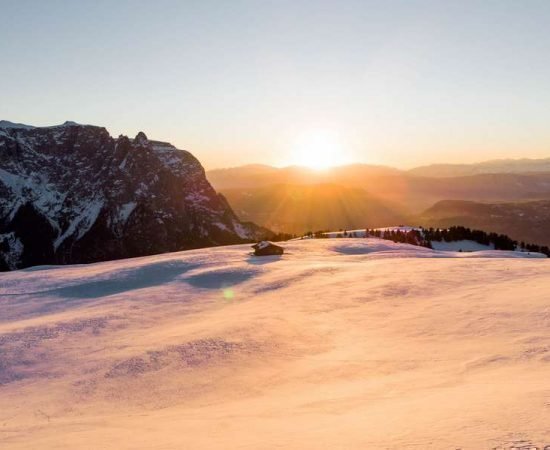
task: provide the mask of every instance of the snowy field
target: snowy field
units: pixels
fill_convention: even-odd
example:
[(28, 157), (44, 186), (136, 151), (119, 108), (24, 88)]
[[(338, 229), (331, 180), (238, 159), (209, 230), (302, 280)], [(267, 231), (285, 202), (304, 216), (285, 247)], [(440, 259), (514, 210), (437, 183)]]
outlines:
[[(460, 240), (451, 242), (441, 241), (431, 241), (432, 248), (435, 250), (457, 252), (476, 252), (488, 250), (494, 250), (494, 244), (486, 245), (470, 240)], [(366, 229), (356, 229), (358, 230), (336, 231), (322, 233), (329, 238), (347, 237), (364, 238), (366, 235)], [(406, 226), (397, 226), (393, 227), (379, 228), (375, 230), (386, 232), (392, 231), (396, 232), (407, 233), (411, 231), (417, 231), (422, 232), (421, 228)], [(536, 254), (533, 256), (541, 256)]]
[(481, 244), (475, 241), (469, 240), (460, 240), (456, 241), (449, 242), (443, 241), (431, 241), (432, 248), (436, 250), (447, 251), (454, 251), (475, 252), (485, 250), (494, 250), (494, 244), (487, 245)]
[(249, 245), (214, 248), (90, 265), (34, 268), (0, 275), (0, 449), (266, 449), (510, 449), (523, 444), (550, 445), (550, 260), (513, 252), (483, 251), (472, 253), (441, 252), (379, 239), (344, 239), (287, 241), (283, 257), (252, 257)]

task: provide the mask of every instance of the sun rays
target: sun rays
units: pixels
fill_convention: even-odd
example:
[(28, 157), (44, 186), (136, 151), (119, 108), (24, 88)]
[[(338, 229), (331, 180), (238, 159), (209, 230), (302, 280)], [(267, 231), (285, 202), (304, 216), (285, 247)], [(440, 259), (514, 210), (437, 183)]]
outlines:
[(329, 129), (313, 129), (300, 134), (297, 138), (292, 149), (292, 163), (300, 166), (304, 166), (316, 170), (325, 170), (342, 163), (342, 157), (344, 151), (337, 132)]

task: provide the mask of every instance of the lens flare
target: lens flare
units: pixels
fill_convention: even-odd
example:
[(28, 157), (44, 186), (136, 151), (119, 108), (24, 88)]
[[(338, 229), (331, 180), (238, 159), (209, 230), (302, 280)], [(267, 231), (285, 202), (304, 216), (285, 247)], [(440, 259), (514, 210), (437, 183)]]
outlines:
[(229, 288), (225, 288), (222, 292), (224, 299), (228, 300), (232, 300), (233, 299), (235, 294), (234, 293), (233, 289)]

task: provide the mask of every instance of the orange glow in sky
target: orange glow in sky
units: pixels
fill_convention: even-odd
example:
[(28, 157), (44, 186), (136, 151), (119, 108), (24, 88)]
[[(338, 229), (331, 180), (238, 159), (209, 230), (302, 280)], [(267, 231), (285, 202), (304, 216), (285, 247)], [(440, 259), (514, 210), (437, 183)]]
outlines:
[(297, 137), (293, 145), (290, 157), (288, 162), (292, 165), (296, 165), (303, 166), (318, 170), (327, 169), (334, 166), (344, 164), (346, 160), (344, 153), (344, 149), (341, 143), (337, 132), (329, 129), (313, 129), (304, 132)]

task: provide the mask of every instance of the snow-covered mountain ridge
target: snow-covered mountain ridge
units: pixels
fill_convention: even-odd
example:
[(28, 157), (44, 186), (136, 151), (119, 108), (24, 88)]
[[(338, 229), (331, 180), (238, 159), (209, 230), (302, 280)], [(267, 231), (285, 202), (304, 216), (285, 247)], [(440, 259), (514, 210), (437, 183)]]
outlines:
[(329, 449), (481, 449), (542, 448), (550, 442), (549, 371), (550, 360), (548, 259), (529, 259), (526, 253), (494, 251), (470, 253), (441, 252), (379, 239), (339, 239), (289, 240), (281, 257), (253, 257), (249, 245), (226, 246), (85, 265), (37, 267), (0, 274), (0, 448), (5, 449), (162, 449), (257, 449)]
[(204, 246), (236, 243), (255, 238), (260, 228), (239, 221), (223, 197), (215, 192), (207, 180), (201, 164), (191, 153), (177, 149), (169, 143), (150, 140), (141, 131), (134, 140), (124, 136), (112, 138), (105, 128), (68, 122), (58, 126), (36, 127), (3, 121), (0, 125), (0, 268), (13, 269), (39, 264), (66, 263), (80, 263), (151, 254)]

